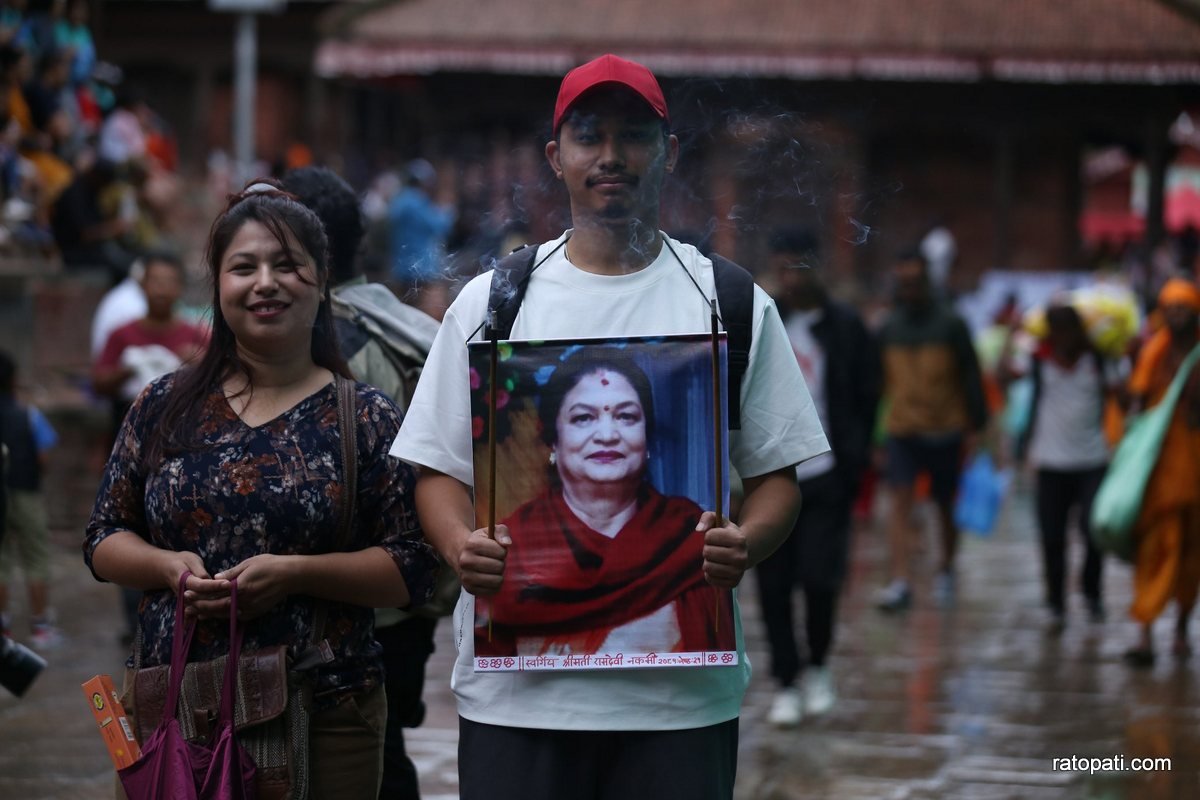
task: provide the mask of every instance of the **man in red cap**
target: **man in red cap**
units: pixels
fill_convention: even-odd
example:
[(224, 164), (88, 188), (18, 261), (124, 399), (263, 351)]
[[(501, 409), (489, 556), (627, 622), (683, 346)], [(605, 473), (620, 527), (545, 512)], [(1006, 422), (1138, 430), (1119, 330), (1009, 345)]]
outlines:
[(656, 79), (645, 66), (609, 54), (570, 71), (562, 82), (553, 117), (554, 139), (547, 143), (545, 153), (557, 179), (565, 183), (570, 199), (574, 232), (563, 246), (564, 258), (585, 271), (600, 274), (624, 274), (644, 268), (663, 247), (659, 228), (659, 196), (665, 174), (673, 171), (679, 156), (679, 140), (669, 132), (669, 119), (665, 99)]
[[(731, 798), (735, 774), (739, 709), (749, 676), (739, 622), (737, 666), (546, 672), (475, 672), (473, 638), (460, 635), (452, 685), (458, 699), (460, 788), (462, 798)], [(703, 333), (709, 330), (710, 299), (716, 297), (713, 261), (659, 231), (661, 187), (680, 157), (662, 90), (647, 67), (607, 54), (570, 72), (562, 82), (553, 118), (554, 138), (544, 146), (547, 161), (569, 194), (573, 228), (537, 248), (523, 297), (507, 338), (531, 340), (600, 338)], [(737, 522), (718, 522), (711, 511), (700, 517), (695, 536), (703, 536), (703, 558), (695, 567), (713, 587), (732, 588), (788, 535), (800, 504), (794, 466), (829, 449), (774, 303), (754, 286), (749, 361), (741, 387), (740, 430), (729, 431), (730, 460), (743, 479), (745, 500)], [(475, 619), (475, 598), (496, 594), (505, 576), (506, 554), (515, 544), (505, 525), (496, 525), (493, 537), (475, 522), (467, 346), (489, 312), (493, 276), (490, 272), (469, 282), (448, 310), (392, 453), (422, 468), (416, 497), (423, 530), (463, 580), (455, 630), (471, 632)], [(674, 623), (651, 614), (627, 625), (663, 628)]]

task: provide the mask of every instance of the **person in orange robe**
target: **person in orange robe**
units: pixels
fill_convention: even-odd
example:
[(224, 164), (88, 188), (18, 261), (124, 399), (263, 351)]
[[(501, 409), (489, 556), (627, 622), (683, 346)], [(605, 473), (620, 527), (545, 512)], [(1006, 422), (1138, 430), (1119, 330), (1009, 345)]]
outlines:
[[(1175, 656), (1185, 659), (1190, 653), (1187, 627), (1200, 585), (1200, 370), (1193, 370), (1177, 405), (1148, 485), (1134, 530), (1136, 545), (1133, 601), (1130, 615), (1142, 625), (1139, 643), (1126, 653), (1126, 660), (1137, 667), (1153, 665), (1152, 624), (1172, 598), (1179, 604), (1173, 648)], [(1130, 381), (1130, 391), (1136, 407), (1149, 408), (1161, 401), (1186, 356), (1200, 340), (1200, 290), (1190, 281), (1173, 278), (1163, 287), (1157, 302), (1164, 324), (1144, 346)]]

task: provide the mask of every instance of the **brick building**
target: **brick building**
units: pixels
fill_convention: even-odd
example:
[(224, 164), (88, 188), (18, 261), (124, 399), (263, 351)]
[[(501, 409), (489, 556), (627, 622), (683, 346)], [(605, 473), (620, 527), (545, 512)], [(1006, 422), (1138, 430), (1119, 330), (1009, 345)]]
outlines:
[[(891, 255), (940, 218), (956, 233), (961, 256), (955, 282), (964, 289), (986, 268), (1063, 269), (1085, 263), (1079, 221), (1085, 204), (1084, 161), (1093, 149), (1117, 145), (1149, 169), (1148, 237), (1161, 236), (1162, 190), (1173, 151), (1165, 132), (1181, 111), (1200, 108), (1200, 21), (1185, 0), (894, 0), (665, 0), (649, 5), (632, 0), (580, 5), (540, 0), (402, 0), (335, 3), (292, 1), (284, 13), (260, 21), (258, 155), (270, 162), (292, 141), (303, 141), (361, 185), (375, 172), (419, 155), (454, 167), (465, 221), (482, 225), (521, 218), (541, 237), (559, 228), (565, 206), (540, 156), (558, 77), (573, 65), (609, 50), (646, 62), (661, 76), (685, 155), (666, 202), (666, 226), (709, 236), (715, 248), (753, 266), (761, 260), (767, 228), (796, 221), (819, 230), (829, 262), (846, 283), (868, 285)], [(228, 142), (232, 18), (211, 13), (201, 0), (106, 0), (96, 29), (101, 51), (120, 61), (176, 124), (193, 159)]]
[[(1200, 105), (1200, 24), (1186, 7), (1152, 0), (923, 0), (818, 2), (814, 0), (665, 0), (651, 5), (625, 0), (581, 7), (543, 0), (480, 4), (467, 0), (408, 0), (330, 11), (316, 59), (317, 71), (344, 88), (343, 141), (358, 153), (417, 152), (481, 161), (496, 180), (514, 180), (530, 157), (522, 143), (542, 140), (558, 76), (574, 64), (608, 49), (644, 61), (662, 78), (685, 146), (681, 187), (668, 199), (667, 224), (694, 230), (712, 224), (715, 247), (752, 265), (761, 257), (765, 228), (795, 220), (818, 227), (839, 275), (868, 281), (896, 248), (913, 241), (939, 217), (956, 232), (961, 252), (959, 286), (987, 268), (1058, 269), (1080, 266), (1083, 157), (1092, 148), (1118, 144), (1146, 163), (1159, 196), (1171, 154), (1165, 131), (1182, 110)], [(1160, 236), (1162, 204), (1151, 199), (1148, 234)]]

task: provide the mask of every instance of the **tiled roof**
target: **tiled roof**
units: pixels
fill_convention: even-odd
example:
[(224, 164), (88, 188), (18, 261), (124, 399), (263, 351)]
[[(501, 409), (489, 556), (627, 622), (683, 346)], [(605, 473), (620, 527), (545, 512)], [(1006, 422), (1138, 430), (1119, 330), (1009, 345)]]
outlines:
[(387, 74), (460, 69), (523, 73), (557, 73), (596, 54), (610, 50), (641, 59), (662, 74), (743, 74), (819, 78), (870, 78), (974, 80), (987, 76), (1003, 80), (1200, 83), (1200, 22), (1159, 0), (654, 0), (595, 0), (584, 4), (556, 0), (401, 0), (333, 15), (326, 20), (329, 36), (319, 53), (317, 67), (324, 74)]

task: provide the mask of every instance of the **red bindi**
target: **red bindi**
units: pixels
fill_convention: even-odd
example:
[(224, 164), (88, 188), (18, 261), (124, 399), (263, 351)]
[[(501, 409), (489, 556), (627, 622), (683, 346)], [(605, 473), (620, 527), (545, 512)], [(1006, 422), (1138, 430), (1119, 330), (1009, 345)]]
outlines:
[(606, 405), (603, 407), (603, 411), (607, 412), (610, 411), (610, 406)]

